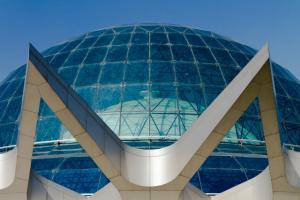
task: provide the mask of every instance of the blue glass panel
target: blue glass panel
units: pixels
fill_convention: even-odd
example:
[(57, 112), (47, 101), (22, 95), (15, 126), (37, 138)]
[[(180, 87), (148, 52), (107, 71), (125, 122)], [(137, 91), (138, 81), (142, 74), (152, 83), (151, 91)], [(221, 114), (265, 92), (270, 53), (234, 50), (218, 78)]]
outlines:
[[(175, 114), (160, 114), (152, 113), (150, 119), (150, 136), (158, 137), (163, 138), (179, 138), (177, 137), (181, 135), (180, 130), (178, 116)], [(169, 106), (165, 111), (170, 111), (172, 110)]]
[(223, 89), (223, 87), (211, 86), (205, 86), (204, 95), (205, 93), (206, 104), (208, 105), (220, 94)]
[(247, 178), (244, 173), (240, 170), (239, 169), (235, 170), (230, 169), (230, 170), (210, 169), (204, 169), (206, 170), (201, 170), (200, 173), (201, 181), (203, 190), (207, 193), (218, 193), (222, 192), (247, 180)]
[(176, 74), (177, 82), (183, 83), (187, 83), (196, 84), (200, 83), (199, 72), (198, 74), (197, 66), (194, 64), (190, 64), (178, 62), (175, 64), (175, 68)]
[(135, 85), (131, 86), (126, 86), (124, 89), (123, 99), (122, 110), (125, 111), (144, 111), (144, 112), (148, 111), (149, 103), (149, 89), (147, 85)]
[(219, 42), (222, 43), (223, 46), (227, 49), (233, 51), (239, 51), (239, 49), (238, 49), (234, 46), (233, 45), (230, 41), (221, 39), (218, 39)]
[(112, 61), (112, 62), (117, 61), (121, 61), (125, 60), (127, 54), (127, 50), (128, 50), (127, 46), (112, 46), (109, 50), (106, 60), (107, 62)]
[(63, 62), (64, 64), (66, 60), (69, 55), (69, 51), (68, 53), (57, 54), (52, 60), (50, 63), (50, 65), (56, 69), (60, 67), (61, 65), (62, 67)]
[(83, 49), (85, 50), (79, 50), (72, 52), (64, 64), (64, 66), (67, 66), (78, 65), (82, 63), (87, 53), (87, 49)]
[(149, 81), (149, 67), (147, 62), (139, 62), (137, 63), (130, 63), (126, 65), (126, 68), (125, 77), (124, 81), (128, 83), (145, 83)]
[(22, 98), (15, 98), (10, 100), (5, 111), (5, 113), (2, 120), (0, 121), (5, 122), (15, 122), (18, 118), (20, 113)]
[(181, 45), (173, 45), (171, 49), (172, 49), (174, 60), (181, 61), (193, 61), (193, 58), (191, 50), (189, 47)]
[(15, 70), (11, 75), (15, 79), (23, 78), (25, 76), (26, 70), (26, 66), (28, 65), (22, 65), (22, 66)]
[(260, 170), (264, 169), (268, 166), (268, 162), (267, 158), (260, 157), (262, 158), (258, 158), (252, 157), (254, 158), (248, 157), (236, 157), (236, 158), (239, 163), (240, 164), (245, 168), (249, 169)]
[(139, 33), (135, 33), (132, 37), (131, 43), (136, 44), (147, 44), (149, 41), (149, 35), (147, 34)]
[(174, 74), (173, 65), (168, 62), (155, 62), (150, 64), (151, 73), (150, 78), (152, 82), (173, 82), (174, 80)]
[(42, 98), (40, 102), (39, 116), (42, 117), (49, 117), (54, 116), (54, 113), (53, 112), (45, 102)]
[(85, 57), (84, 63), (87, 64), (91, 64), (98, 63), (102, 62), (105, 56), (106, 56), (107, 48), (105, 47), (102, 47), (98, 48), (94, 48), (89, 51), (86, 58)]
[(221, 66), (221, 69), (223, 73), (225, 79), (227, 83), (230, 83), (235, 76), (240, 72), (240, 69), (237, 67), (231, 67)]
[(62, 49), (62, 52), (67, 52), (72, 50), (75, 49), (78, 44), (81, 43), (81, 40), (74, 40), (76, 41), (72, 41), (68, 43), (65, 47), (65, 48)]
[(97, 94), (98, 89), (95, 87), (79, 87), (81, 88), (77, 88), (76, 91), (84, 100), (92, 109), (94, 107), (95, 97)]
[(177, 99), (176, 88), (171, 85), (167, 85), (153, 84), (151, 88), (151, 101), (150, 99), (151, 109), (154, 111), (165, 111), (163, 112), (172, 111), (176, 111), (177, 109)]
[(201, 46), (206, 46), (200, 37), (196, 35), (192, 35), (186, 34), (186, 37), (190, 45)]
[(299, 116), (298, 116), (294, 106), (290, 98), (281, 96), (278, 95), (276, 99), (277, 100), (277, 104), (279, 112), (279, 117), (284, 121), (294, 122), (299, 123)]
[(0, 125), (0, 143), (1, 147), (11, 145), (16, 144), (17, 138), (18, 129), (18, 125), (14, 123), (10, 123), (8, 124)]
[(300, 83), (298, 83), (285, 79), (281, 79), (283, 78), (278, 77), (279, 82), (280, 80), (281, 85), (288, 94), (290, 96), (295, 98), (299, 98), (300, 96)]
[(149, 114), (143, 113), (142, 114), (138, 113), (123, 113), (121, 116), (121, 121), (120, 132), (119, 136), (123, 139), (124, 138), (133, 139), (131, 138), (136, 138), (142, 136), (150, 137), (149, 136)]
[(233, 66), (231, 65), (236, 65), (235, 63), (227, 51), (222, 50), (212, 49), (212, 53), (213, 53), (217, 60), (220, 64), (228, 65)]
[(128, 59), (132, 61), (139, 60), (147, 60), (149, 57), (149, 46), (147, 45), (132, 45), (129, 50), (129, 52)]
[(112, 64), (107, 64), (103, 66), (101, 75), (100, 82), (102, 84), (111, 84), (115, 83), (117, 84), (123, 81), (124, 71), (124, 66), (126, 66), (122, 63), (116, 63)]
[(106, 46), (110, 44), (113, 38), (113, 35), (104, 35), (102, 36), (98, 39), (94, 45), (94, 47), (102, 46)]
[(165, 33), (151, 33), (151, 38), (150, 40), (152, 44), (167, 44), (168, 42), (168, 41), (167, 37)]
[(174, 44), (178, 44), (187, 45), (187, 41), (186, 40), (182, 34), (174, 33), (170, 33), (168, 34), (170, 43)]
[(241, 67), (247, 66), (246, 65), (249, 61), (249, 59), (243, 54), (236, 52), (230, 52), (232, 56), (239, 65)]
[(31, 166), (32, 168), (33, 169), (37, 171), (42, 170), (51, 170), (56, 168), (60, 166), (59, 165), (66, 159), (64, 158), (45, 158), (41, 159), (33, 159), (32, 162)]
[(198, 65), (201, 77), (202, 82), (207, 85), (218, 85), (222, 86), (226, 84), (225, 83), (224, 81), (219, 67), (215, 65), (200, 64)]
[(12, 97), (14, 98), (22, 96), (24, 88), (24, 81), (22, 80), (20, 80), (19, 85), (18, 84), (16, 91), (15, 89), (14, 93)]
[(80, 68), (80, 70), (77, 77), (75, 85), (78, 86), (84, 86), (96, 84), (98, 79), (100, 71), (100, 65), (96, 64), (92, 64), (94, 65), (85, 65), (84, 67)]
[[(88, 170), (74, 170), (70, 171), (68, 170), (60, 171), (56, 173), (53, 179), (56, 183), (63, 185), (68, 188), (79, 193), (96, 193), (99, 188), (99, 182), (101, 177), (99, 172), (98, 169), (90, 169)], [(104, 184), (105, 186), (107, 182), (108, 184), (108, 180), (106, 178), (106, 183)]]
[(205, 162), (203, 163), (202, 168), (202, 169), (209, 168), (220, 168), (227, 169), (225, 168), (232, 169), (239, 169), (240, 167), (240, 166), (232, 157), (226, 156), (209, 156)]
[(37, 123), (37, 130), (36, 137), (36, 141), (43, 141), (56, 140), (60, 139), (60, 130), (61, 128), (59, 120), (55, 117), (46, 117), (48, 118), (39, 119)]
[(178, 97), (180, 101), (179, 102), (179, 108), (181, 113), (198, 113), (196, 114), (202, 113), (202, 112), (205, 108), (205, 102), (202, 90), (201, 90), (200, 86), (179, 86), (178, 89)]
[(66, 169), (84, 169), (97, 168), (97, 165), (90, 159), (92, 158), (86, 157), (72, 157), (65, 160), (65, 161), (60, 167), (61, 170)]
[(117, 35), (116, 35), (113, 41), (112, 45), (116, 45), (127, 44), (129, 42), (131, 35), (132, 34), (119, 34)]
[(5, 91), (4, 89), (1, 95), (1, 100), (3, 100), (11, 98), (14, 94), (20, 85), (23, 85), (23, 80), (19, 80), (21, 79), (13, 81), (12, 81), (7, 85)]
[(149, 57), (153, 60), (164, 61), (172, 60), (171, 52), (170, 51), (170, 47), (166, 45), (151, 45), (151, 57)]
[(82, 41), (78, 47), (78, 49), (88, 48), (93, 45), (98, 38), (96, 37), (91, 37), (93, 38), (88, 38), (83, 41), (83, 43)]
[(1, 122), (2, 116), (4, 115), (6, 107), (7, 107), (9, 101), (7, 100), (3, 101), (0, 101), (0, 124)]
[(115, 87), (111, 87), (106, 87), (100, 88), (100, 90), (98, 92), (95, 111), (102, 111), (104, 112), (106, 110), (110, 112), (112, 111), (116, 111), (120, 110), (120, 102), (121, 90), (119, 86)]
[(192, 49), (196, 60), (201, 63), (214, 63), (216, 62), (211, 53), (209, 49), (208, 48), (198, 47), (193, 47)]
[(78, 67), (76, 66), (72, 66), (74, 67), (69, 67), (61, 68), (59, 72), (59, 74), (64, 81), (69, 85), (72, 85), (75, 79), (78, 72)]
[(211, 37), (209, 37), (203, 36), (202, 38), (209, 47), (214, 48), (219, 48), (223, 49), (222, 45), (215, 39)]

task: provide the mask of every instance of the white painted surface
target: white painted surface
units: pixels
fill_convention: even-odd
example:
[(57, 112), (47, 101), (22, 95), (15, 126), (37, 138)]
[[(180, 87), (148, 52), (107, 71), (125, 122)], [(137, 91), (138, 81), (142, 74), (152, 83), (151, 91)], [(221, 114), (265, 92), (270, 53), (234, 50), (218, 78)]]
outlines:
[(9, 151), (4, 153), (0, 153), (0, 190), (5, 188), (12, 184), (14, 180), (15, 176), (16, 169), (17, 155), (17, 147), (15, 147), (15, 148)]

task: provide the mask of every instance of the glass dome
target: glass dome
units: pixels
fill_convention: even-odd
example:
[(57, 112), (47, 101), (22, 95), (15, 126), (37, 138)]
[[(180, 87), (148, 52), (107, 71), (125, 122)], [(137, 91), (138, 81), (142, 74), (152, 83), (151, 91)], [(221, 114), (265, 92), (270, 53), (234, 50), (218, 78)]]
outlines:
[[(71, 86), (85, 101), (123, 141), (138, 148), (151, 149), (160, 148), (171, 144), (180, 138), (191, 125), (215, 98), (255, 54), (256, 50), (215, 33), (182, 26), (163, 24), (138, 24), (113, 27), (90, 32), (52, 47), (42, 52), (45, 58), (67, 84)], [(279, 115), (282, 142), (286, 144), (300, 145), (300, 83), (289, 71), (273, 62), (272, 67), (276, 90), (276, 96)], [(15, 145), (17, 140), (19, 117), (24, 83), (25, 65), (12, 72), (0, 85), (0, 146), (2, 151), (11, 145)], [(240, 152), (246, 154), (250, 152), (261, 155), (265, 155), (264, 141), (258, 108), (258, 103), (255, 101), (229, 132), (214, 152)], [(60, 122), (46, 104), (42, 101), (40, 107), (37, 129), (36, 142), (46, 142), (60, 140), (73, 140), (72, 136)], [(205, 192), (214, 192), (216, 187), (209, 186), (204, 187), (209, 177), (202, 177), (205, 182), (200, 184), (200, 175), (205, 176), (217, 168), (222, 168), (222, 161), (218, 166), (214, 166), (211, 158), (191, 181)], [(266, 158), (262, 160), (261, 166), (254, 169), (246, 163), (251, 162), (241, 158), (237, 165), (227, 165), (231, 169), (235, 167), (245, 177), (241, 180), (248, 179), (263, 170), (267, 164)], [(79, 168), (92, 168), (101, 177), (101, 172), (95, 165), (90, 165)], [(34, 156), (40, 156), (43, 146), (36, 146)], [(58, 171), (57, 167), (61, 161), (48, 167), (52, 174), (54, 168)], [(47, 147), (43, 154), (53, 154), (53, 149)], [(37, 160), (33, 166), (38, 171), (42, 169)], [(80, 187), (79, 192), (87, 191)], [(221, 176), (227, 173), (219, 171)], [(49, 178), (49, 174), (40, 172)], [(230, 176), (221, 178), (229, 180)], [(104, 178), (103, 184), (109, 181)], [(209, 170), (203, 174), (203, 170)]]

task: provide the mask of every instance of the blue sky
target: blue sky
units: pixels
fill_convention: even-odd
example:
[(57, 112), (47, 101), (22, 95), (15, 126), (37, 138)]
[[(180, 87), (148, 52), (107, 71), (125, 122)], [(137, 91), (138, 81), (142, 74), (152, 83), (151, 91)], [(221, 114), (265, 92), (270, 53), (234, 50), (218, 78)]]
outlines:
[(132, 23), (151, 22), (159, 22), (186, 25), (201, 29), (213, 31), (222, 35), (228, 36), (236, 41), (244, 43), (255, 48), (260, 48), (267, 40), (270, 44), (271, 58), (287, 68), (300, 78), (300, 0), (294, 0), (253, 0), (249, 1), (233, 0), (163, 0), (90, 0), (0, 0), (0, 80), (4, 79), (9, 72), (26, 62), (28, 47), (28, 42), (32, 43), (41, 51), (57, 43), (89, 31), (109, 26)]

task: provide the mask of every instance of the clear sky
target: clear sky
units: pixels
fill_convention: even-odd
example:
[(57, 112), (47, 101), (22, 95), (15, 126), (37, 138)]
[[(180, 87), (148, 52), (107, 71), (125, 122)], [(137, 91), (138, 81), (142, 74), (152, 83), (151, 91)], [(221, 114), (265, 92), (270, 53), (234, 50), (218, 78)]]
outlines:
[(4, 79), (9, 72), (26, 62), (29, 41), (41, 51), (55, 44), (69, 39), (82, 33), (109, 26), (132, 23), (153, 22), (159, 22), (186, 25), (215, 32), (258, 49), (267, 41), (270, 42), (271, 58), (287, 68), (300, 78), (300, 0), (211, 0), (0, 0), (0, 80)]

